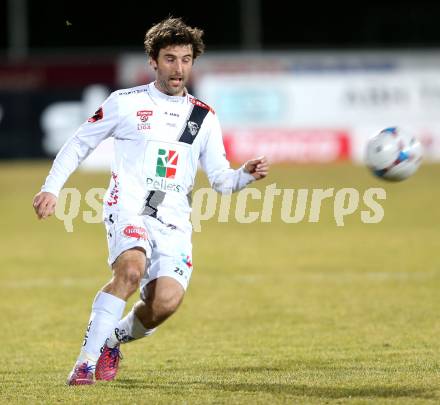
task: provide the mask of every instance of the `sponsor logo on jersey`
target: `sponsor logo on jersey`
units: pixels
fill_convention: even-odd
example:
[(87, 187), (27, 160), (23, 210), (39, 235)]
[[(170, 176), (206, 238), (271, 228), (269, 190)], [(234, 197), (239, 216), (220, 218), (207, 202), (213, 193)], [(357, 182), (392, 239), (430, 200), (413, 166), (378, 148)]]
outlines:
[(153, 115), (153, 111), (151, 110), (141, 110), (137, 111), (137, 116), (141, 122), (137, 124), (137, 129), (141, 131), (142, 130), (149, 130), (151, 127), (149, 122), (148, 121), (149, 117)]
[(94, 115), (87, 120), (88, 122), (93, 123), (99, 120), (103, 119), (103, 110), (101, 106), (94, 114)]
[(146, 130), (150, 130), (151, 128), (151, 126), (149, 122), (145, 122), (147, 123), (138, 123), (137, 126), (137, 130), (139, 131)]
[(147, 240), (147, 234), (146, 230), (142, 227), (130, 225), (126, 227), (125, 227), (123, 231), (124, 235), (131, 238), (135, 238), (139, 240)]
[(155, 176), (146, 178), (146, 184), (149, 190), (154, 190), (166, 192), (183, 192), (183, 186), (177, 182), (172, 180), (175, 179), (178, 168), (179, 154), (176, 150), (166, 149), (162, 147), (158, 147), (157, 154)]
[(187, 124), (188, 128), (188, 129), (193, 137), (195, 137), (197, 134), (199, 130), (199, 126), (196, 122), (190, 121), (189, 120)]
[(151, 110), (141, 110), (137, 111), (137, 116), (140, 118), (141, 122), (147, 122), (149, 117), (153, 115), (153, 111)]
[(170, 178), (174, 179), (176, 174), (179, 155), (176, 151), (159, 148), (158, 153), (156, 167), (156, 176), (164, 178)]
[(176, 192), (180, 192), (184, 189), (183, 188), (182, 186), (176, 183), (171, 181), (167, 181), (166, 178), (156, 179), (150, 178), (152, 177), (147, 177), (146, 182), (146, 183), (149, 188), (150, 189), (167, 192), (170, 191)]

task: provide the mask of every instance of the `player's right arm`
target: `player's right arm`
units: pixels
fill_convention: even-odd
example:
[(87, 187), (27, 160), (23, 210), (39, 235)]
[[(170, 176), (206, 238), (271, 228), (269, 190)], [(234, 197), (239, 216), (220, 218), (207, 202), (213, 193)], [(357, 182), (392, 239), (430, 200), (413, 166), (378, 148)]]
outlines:
[(39, 220), (40, 219), (44, 219), (50, 216), (54, 213), (57, 201), (57, 198), (53, 193), (41, 191), (35, 195), (33, 202), (33, 206)]
[(34, 209), (39, 219), (46, 218), (54, 213), (58, 195), (70, 175), (89, 154), (98, 146), (100, 142), (112, 135), (119, 121), (119, 112), (116, 98), (118, 93), (112, 93), (105, 101), (101, 107), (96, 111), (95, 115), (82, 124), (73, 136), (69, 138), (58, 153), (53, 163), (52, 167), (40, 192), (35, 195), (33, 202)]

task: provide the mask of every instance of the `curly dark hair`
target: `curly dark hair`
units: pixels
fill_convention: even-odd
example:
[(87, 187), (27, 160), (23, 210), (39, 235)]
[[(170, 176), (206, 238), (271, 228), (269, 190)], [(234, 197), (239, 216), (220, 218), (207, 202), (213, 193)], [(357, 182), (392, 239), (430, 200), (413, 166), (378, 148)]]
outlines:
[(157, 60), (160, 50), (171, 45), (191, 45), (193, 52), (193, 60), (203, 53), (205, 46), (202, 38), (203, 34), (203, 30), (186, 25), (181, 18), (169, 17), (152, 26), (147, 32), (145, 36), (144, 44), (147, 55), (153, 60)]

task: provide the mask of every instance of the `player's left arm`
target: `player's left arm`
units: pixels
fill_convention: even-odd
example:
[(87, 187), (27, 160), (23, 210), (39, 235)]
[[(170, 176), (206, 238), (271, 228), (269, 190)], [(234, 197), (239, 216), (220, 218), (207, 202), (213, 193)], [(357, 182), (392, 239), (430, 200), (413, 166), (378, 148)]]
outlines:
[(267, 159), (265, 156), (263, 156), (247, 161), (243, 166), (244, 170), (255, 178), (255, 180), (260, 180), (264, 178), (268, 175), (269, 169), (269, 164)]

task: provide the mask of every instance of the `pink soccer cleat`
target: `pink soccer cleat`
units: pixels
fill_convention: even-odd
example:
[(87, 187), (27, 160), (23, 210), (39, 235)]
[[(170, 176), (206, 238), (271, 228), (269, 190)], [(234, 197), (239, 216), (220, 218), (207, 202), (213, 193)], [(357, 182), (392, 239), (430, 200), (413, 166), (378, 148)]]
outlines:
[(87, 362), (83, 362), (85, 363), (75, 365), (74, 369), (70, 374), (67, 380), (67, 385), (90, 385), (95, 383), (93, 373), (95, 366), (91, 365), (89, 366)]
[(96, 370), (95, 375), (97, 380), (111, 381), (115, 379), (118, 369), (120, 359), (122, 359), (122, 355), (119, 348), (120, 345), (118, 344), (113, 348), (109, 348), (105, 343), (101, 354), (96, 365)]

